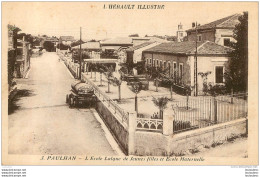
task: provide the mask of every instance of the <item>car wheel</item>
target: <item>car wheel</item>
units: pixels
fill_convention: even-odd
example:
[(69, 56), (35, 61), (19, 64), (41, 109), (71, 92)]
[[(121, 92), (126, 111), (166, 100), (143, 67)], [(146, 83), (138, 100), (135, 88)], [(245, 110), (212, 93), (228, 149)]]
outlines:
[(70, 108), (74, 107), (73, 106), (73, 103), (74, 99), (72, 98), (70, 98), (69, 103)]
[(76, 107), (78, 103), (77, 104), (77, 99), (73, 99), (73, 106)]
[(66, 95), (66, 103), (69, 103), (69, 97), (70, 96)]

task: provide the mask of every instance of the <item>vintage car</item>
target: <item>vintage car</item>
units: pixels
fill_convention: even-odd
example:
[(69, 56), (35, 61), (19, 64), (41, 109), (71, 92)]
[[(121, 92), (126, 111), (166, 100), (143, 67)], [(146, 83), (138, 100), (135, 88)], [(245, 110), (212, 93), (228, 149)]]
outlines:
[(72, 84), (71, 85), (71, 93), (66, 95), (66, 103), (68, 103), (70, 107), (76, 107), (80, 105), (89, 106), (94, 106), (96, 102), (96, 97), (94, 94), (94, 90), (92, 86), (83, 82), (76, 82)]

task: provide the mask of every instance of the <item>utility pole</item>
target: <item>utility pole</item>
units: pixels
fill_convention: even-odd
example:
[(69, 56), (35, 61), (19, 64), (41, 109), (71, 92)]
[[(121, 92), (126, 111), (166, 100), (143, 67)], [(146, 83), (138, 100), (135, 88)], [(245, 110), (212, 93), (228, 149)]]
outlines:
[(195, 61), (194, 66), (194, 75), (195, 89), (195, 95), (193, 96), (198, 96), (198, 90), (197, 75), (197, 39), (198, 41), (197, 37), (198, 39), (197, 34), (197, 21), (195, 24), (196, 37), (195, 48), (196, 48), (195, 51), (195, 59), (194, 63)]
[(79, 76), (80, 81), (81, 80), (81, 76), (82, 64), (82, 59), (81, 46), (82, 41), (81, 38), (82, 33), (81, 32), (81, 26), (80, 28), (80, 52), (79, 50), (80, 60), (79, 58), (80, 62), (79, 60), (80, 65)]

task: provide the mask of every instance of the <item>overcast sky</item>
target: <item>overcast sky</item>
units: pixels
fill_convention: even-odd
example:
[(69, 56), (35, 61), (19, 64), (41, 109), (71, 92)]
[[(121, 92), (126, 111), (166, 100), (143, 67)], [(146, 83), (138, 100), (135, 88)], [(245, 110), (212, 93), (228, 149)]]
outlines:
[[(9, 23), (17, 26), (22, 29), (23, 32), (33, 34), (33, 35), (44, 34), (51, 36), (56, 36), (71, 35), (78, 39), (79, 37), (79, 28), (82, 27), (82, 33), (83, 39), (98, 39), (124, 36), (128, 36), (130, 34), (137, 33), (141, 36), (147, 35), (176, 35), (177, 25), (182, 22), (185, 30), (191, 28), (191, 23), (195, 21), (201, 24), (201, 25), (230, 15), (247, 11), (249, 7), (241, 3), (233, 2), (222, 2), (216, 3), (212, 2), (208, 3), (182, 2), (169, 3), (163, 2), (154, 2), (150, 4), (165, 5), (164, 10), (143, 10), (137, 9), (137, 5), (142, 4), (149, 4), (144, 2), (141, 3), (137, 2), (112, 3), (108, 2), (79, 2), (75, 3), (69, 2), (64, 3), (42, 2), (38, 2), (34, 3), (30, 2), (11, 2), (3, 4), (3, 18), (7, 18)], [(123, 10), (115, 9), (104, 9), (104, 4), (126, 4), (136, 5), (134, 10), (125, 9)]]

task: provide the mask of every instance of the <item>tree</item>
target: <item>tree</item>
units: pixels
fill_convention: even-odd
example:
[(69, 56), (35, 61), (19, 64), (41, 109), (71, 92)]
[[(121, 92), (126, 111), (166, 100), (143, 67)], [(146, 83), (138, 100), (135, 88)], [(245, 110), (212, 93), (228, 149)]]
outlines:
[(139, 35), (137, 34), (133, 34), (129, 35), (129, 37), (139, 37)]
[(227, 65), (224, 77), (225, 77), (225, 84), (227, 89), (229, 90), (233, 89), (235, 91), (247, 91), (248, 87), (248, 12), (244, 12), (244, 14), (238, 18), (240, 23), (235, 26), (233, 38), (237, 41), (236, 43), (232, 43), (232, 47), (235, 49), (229, 53), (230, 58), (227, 64)]
[(113, 76), (113, 70), (112, 66), (110, 67), (105, 67), (105, 75), (107, 79), (108, 85), (108, 89), (107, 93), (110, 93), (110, 81)]
[(137, 113), (138, 115), (138, 97), (137, 97), (139, 92), (141, 91), (141, 87), (139, 82), (133, 82), (131, 85), (130, 89), (134, 94), (135, 92), (135, 110)]
[(163, 118), (163, 110), (167, 108), (167, 104), (169, 100), (167, 99), (169, 98), (165, 97), (156, 98), (154, 96), (152, 100), (155, 105), (156, 106), (158, 107), (160, 112), (159, 116), (162, 120)]
[(120, 100), (121, 102), (121, 88), (122, 80), (121, 79), (117, 79), (115, 76), (114, 80), (114, 84), (118, 86), (119, 102)]

